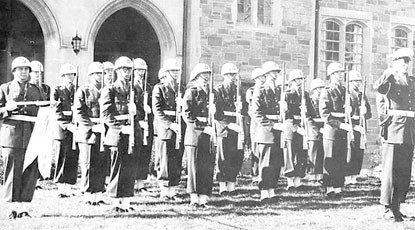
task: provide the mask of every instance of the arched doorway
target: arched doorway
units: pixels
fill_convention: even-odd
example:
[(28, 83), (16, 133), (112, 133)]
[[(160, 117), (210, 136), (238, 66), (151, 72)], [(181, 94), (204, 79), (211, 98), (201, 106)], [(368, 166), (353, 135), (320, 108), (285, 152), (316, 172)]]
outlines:
[(135, 58), (139, 57), (144, 59), (147, 63), (149, 67), (149, 81), (153, 86), (157, 81), (157, 74), (160, 67), (160, 56), (161, 54), (159, 40), (155, 31), (152, 26), (144, 16), (140, 12), (132, 8), (128, 7), (119, 10), (106, 19), (99, 30), (95, 41), (94, 50), (94, 60), (101, 61), (109, 61), (114, 62), (120, 56), (127, 56), (131, 58)]
[(31, 60), (35, 59), (44, 62), (45, 50), (45, 44), (42, 29), (34, 14), (24, 5), (18, 1), (12, 0), (0, 0), (0, 83), (4, 83), (12, 79), (10, 70), (11, 62), (16, 56), (24, 56)]

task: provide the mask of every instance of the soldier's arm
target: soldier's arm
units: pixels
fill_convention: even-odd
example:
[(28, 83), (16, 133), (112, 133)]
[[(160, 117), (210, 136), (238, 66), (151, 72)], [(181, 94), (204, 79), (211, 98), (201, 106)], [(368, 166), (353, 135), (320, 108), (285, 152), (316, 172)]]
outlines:
[(162, 90), (159, 85), (156, 85), (153, 90), (152, 97), (152, 108), (155, 119), (159, 119), (157, 120), (162, 123), (157, 123), (160, 124), (164, 123), (165, 126), (170, 126), (172, 122), (169, 120), (167, 116), (163, 111), (161, 107), (162, 107), (163, 97)]
[(73, 116), (75, 117), (75, 121), (80, 124), (85, 125), (91, 125), (93, 124), (90, 119), (87, 113), (86, 96), (83, 88), (81, 87), (80, 87), (75, 94), (74, 99), (74, 112)]
[(193, 93), (192, 88), (190, 88), (186, 90), (183, 99), (183, 104), (182, 106), (183, 116), (182, 116), (187, 126), (191, 126), (196, 127), (198, 126), (198, 123), (196, 118), (194, 115), (194, 110), (193, 112), (194, 104), (193, 102), (195, 97), (194, 97)]
[(313, 117), (315, 117), (314, 110), (311, 100), (311, 98), (308, 92), (307, 91), (305, 95), (306, 97), (306, 103), (307, 111), (306, 116), (308, 120), (312, 120)]
[(134, 89), (136, 91), (135, 94), (136, 95), (137, 95), (135, 99), (136, 100), (135, 102), (137, 110), (137, 114), (135, 119), (138, 120), (144, 120), (145, 113), (144, 108), (144, 104), (143, 97), (140, 97), (137, 91)]
[(215, 115), (214, 116), (215, 120), (220, 121), (224, 120), (224, 114), (223, 103), (222, 103), (224, 99), (222, 97), (219, 91), (219, 89), (215, 89), (213, 90), (214, 96), (214, 103), (216, 107)]
[(1, 85), (0, 88), (0, 119), (3, 119), (9, 116), (9, 112), (6, 108), (6, 104), (7, 102), (6, 97), (7, 99), (6, 94), (5, 85)]
[(115, 112), (116, 110), (112, 94), (110, 87), (104, 87), (102, 90), (100, 101), (100, 106), (103, 120), (105, 124), (112, 128), (118, 126), (118, 125), (115, 119)]
[(295, 106), (295, 104), (294, 103), (290, 103), (291, 101), (292, 94), (290, 92), (286, 92), (288, 93), (285, 93), (285, 101), (287, 104), (287, 109), (285, 111), (284, 116), (286, 121), (288, 121), (292, 122), (293, 120), (293, 113)]
[(60, 90), (58, 86), (54, 88), (53, 95), (53, 100), (59, 102), (56, 104), (55, 111), (57, 120), (64, 123), (68, 123), (65, 119), (65, 117), (63, 113), (63, 104), (60, 99), (59, 94), (60, 94)]
[(389, 90), (390, 86), (390, 84), (394, 82), (395, 81), (394, 78), (395, 71), (392, 69), (386, 69), (380, 78), (374, 82), (374, 89), (378, 91), (379, 93), (383, 94), (387, 94)]
[(266, 117), (263, 110), (265, 105), (264, 104), (265, 100), (264, 95), (261, 91), (259, 87), (255, 89), (254, 90), (252, 100), (252, 112), (253, 118), (257, 124), (262, 126), (266, 128), (270, 131), (271, 131), (273, 126), (273, 122)]
[(329, 92), (327, 88), (324, 88), (321, 93), (320, 95), (319, 104), (319, 109), (320, 115), (324, 122), (327, 123), (328, 123), (331, 118), (331, 114), (333, 106), (333, 103), (330, 97)]
[(366, 108), (367, 112), (365, 116), (366, 119), (371, 119), (372, 117), (371, 107), (368, 100), (366, 96), (365, 95)]

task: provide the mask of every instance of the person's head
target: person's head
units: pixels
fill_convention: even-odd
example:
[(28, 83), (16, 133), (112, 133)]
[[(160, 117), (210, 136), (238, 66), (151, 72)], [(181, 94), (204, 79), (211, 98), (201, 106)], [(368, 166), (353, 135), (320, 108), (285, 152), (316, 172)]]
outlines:
[(134, 72), (134, 76), (135, 80), (138, 80), (143, 81), (146, 73), (148, 69), (147, 63), (142, 59), (141, 58), (137, 58), (133, 60)]
[(30, 74), (30, 79), (33, 83), (37, 84), (41, 83), (40, 80), (41, 82), (42, 75), (44, 71), (43, 69), (43, 65), (38, 61), (36, 60), (34, 60), (30, 62), (31, 71)]
[(102, 74), (104, 69), (103, 68), (103, 64), (99, 62), (92, 62), (88, 67), (88, 75), (90, 78), (91, 83), (96, 85), (99, 87), (101, 87), (102, 81)]
[(254, 80), (254, 81), (256, 85), (260, 85), (264, 84), (266, 78), (265, 78), (262, 68), (256, 68), (252, 71), (251, 75), (251, 79)]
[(77, 73), (76, 68), (71, 64), (67, 63), (63, 65), (62, 65), (60, 69), (59, 75), (60, 75), (62, 82), (61, 80), (62, 85), (68, 85), (72, 84)]
[(314, 79), (313, 80), (311, 83), (310, 89), (312, 93), (311, 95), (313, 95), (318, 98), (320, 94), (322, 89), (325, 87), (325, 83), (322, 79), (318, 78)]
[(181, 73), (181, 66), (179, 62), (175, 59), (168, 59), (164, 61), (163, 68), (165, 72), (166, 78), (172, 78), (167, 80), (172, 80), (176, 81)]
[(236, 82), (239, 76), (239, 71), (235, 64), (231, 63), (227, 63), (223, 65), (221, 70), (221, 74), (224, 78), (224, 82), (227, 83), (237, 84), (236, 83)]
[(114, 72), (114, 67), (113, 63), (107, 61), (103, 63), (104, 73), (104, 85), (111, 85), (114, 81), (114, 77), (113, 70)]
[(28, 59), (24, 57), (16, 57), (12, 62), (11, 66), (11, 70), (15, 80), (22, 83), (25, 82), (29, 81), (30, 77), (29, 78), (29, 74), (31, 70), (30, 63)]
[(275, 81), (278, 77), (281, 70), (281, 69), (278, 65), (278, 64), (272, 61), (268, 61), (264, 63), (263, 62), (262, 68), (263, 72), (266, 77), (267, 80)]
[(301, 87), (304, 80), (304, 75), (302, 71), (298, 69), (295, 69), (291, 71), (289, 75), (289, 85), (290, 83), (292, 87), (296, 89)]
[(413, 55), (413, 51), (411, 49), (407, 48), (402, 48), (397, 50), (391, 55), (392, 57), (392, 68), (399, 73), (401, 73), (406, 74), (408, 71), (409, 64), (412, 59)]
[(349, 72), (349, 84), (350, 88), (356, 91), (358, 91), (360, 89), (362, 81), (362, 77), (360, 73), (356, 70), (352, 70), (350, 71)]
[(114, 70), (118, 79), (122, 81), (128, 81), (130, 80), (131, 72), (132, 74), (133, 63), (130, 58), (124, 56), (120, 56), (116, 61), (114, 65)]
[(208, 86), (211, 73), (212, 70), (211, 69), (207, 64), (203, 63), (198, 63), (200, 64), (195, 65), (190, 75), (190, 80), (195, 84), (198, 86), (205, 88)]
[(336, 85), (343, 85), (345, 80), (344, 77), (344, 75), (345, 71), (343, 67), (340, 63), (334, 62), (335, 63), (330, 63), (327, 68), (327, 75), (330, 79), (330, 83)]

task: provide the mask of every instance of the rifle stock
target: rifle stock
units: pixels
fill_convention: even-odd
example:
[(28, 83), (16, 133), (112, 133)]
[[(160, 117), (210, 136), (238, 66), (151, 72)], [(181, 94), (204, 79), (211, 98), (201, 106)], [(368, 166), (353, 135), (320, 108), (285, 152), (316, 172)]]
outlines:
[(366, 84), (367, 84), (366, 80), (366, 76), (363, 76), (362, 95), (360, 107), (360, 124), (363, 128), (363, 133), (361, 133), (360, 142), (360, 149), (365, 149), (366, 147), (367, 142), (366, 119), (365, 115), (367, 115), (361, 112), (364, 110), (366, 110)]

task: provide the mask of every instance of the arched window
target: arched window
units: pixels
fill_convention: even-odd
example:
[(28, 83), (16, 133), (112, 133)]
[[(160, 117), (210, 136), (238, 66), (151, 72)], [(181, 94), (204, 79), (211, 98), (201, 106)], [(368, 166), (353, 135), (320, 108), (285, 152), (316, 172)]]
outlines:
[(408, 31), (401, 27), (397, 27), (399, 28), (395, 28), (392, 34), (393, 34), (392, 39), (392, 51), (394, 51), (400, 48), (407, 47), (408, 47), (409, 43), (408, 42)]
[(361, 67), (362, 67), (363, 55), (363, 27), (357, 24), (350, 24), (346, 26), (345, 37), (345, 62), (349, 69), (353, 69), (362, 72)]
[(324, 26), (323, 33), (323, 52), (325, 53), (324, 57), (324, 61), (331, 62), (335, 61), (339, 61), (340, 53), (340, 26), (337, 22), (328, 20), (330, 21), (326, 21)]

